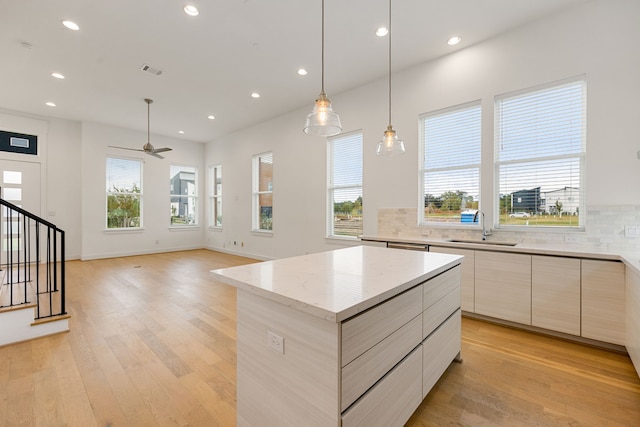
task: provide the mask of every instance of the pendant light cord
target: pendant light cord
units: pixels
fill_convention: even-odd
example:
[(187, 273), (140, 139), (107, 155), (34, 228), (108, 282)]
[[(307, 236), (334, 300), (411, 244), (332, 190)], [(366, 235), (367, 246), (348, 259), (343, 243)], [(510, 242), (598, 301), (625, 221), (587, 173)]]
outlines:
[(392, 35), (391, 26), (391, 0), (389, 0), (389, 16), (388, 37), (389, 35), (388, 44), (389, 44), (388, 51), (388, 56), (389, 62), (388, 66), (389, 70), (388, 75), (388, 81), (389, 103), (389, 126), (391, 126), (391, 33)]
[(321, 46), (321, 68), (322, 66), (321, 75), (321, 90), (323, 94), (324, 92), (324, 41), (325, 37), (324, 30), (325, 26), (324, 21), (325, 11), (324, 0), (322, 0), (322, 11), (321, 16), (322, 14), (321, 25), (322, 29), (321, 30), (321, 35), (322, 39)]

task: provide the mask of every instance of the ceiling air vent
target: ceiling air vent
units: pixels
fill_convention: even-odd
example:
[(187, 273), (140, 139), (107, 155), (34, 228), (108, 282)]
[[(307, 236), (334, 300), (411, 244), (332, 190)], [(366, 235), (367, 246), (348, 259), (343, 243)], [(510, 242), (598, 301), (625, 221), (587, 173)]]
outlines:
[(141, 70), (152, 74), (158, 76), (159, 76), (164, 72), (161, 70), (157, 69), (145, 64), (141, 68)]

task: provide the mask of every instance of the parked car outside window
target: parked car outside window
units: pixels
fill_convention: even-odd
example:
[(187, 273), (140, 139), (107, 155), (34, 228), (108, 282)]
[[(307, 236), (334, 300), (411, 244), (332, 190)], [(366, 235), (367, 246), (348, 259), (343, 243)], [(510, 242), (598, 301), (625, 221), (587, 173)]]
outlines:
[(524, 212), (514, 212), (509, 215), (510, 218), (527, 218), (531, 216), (528, 213)]

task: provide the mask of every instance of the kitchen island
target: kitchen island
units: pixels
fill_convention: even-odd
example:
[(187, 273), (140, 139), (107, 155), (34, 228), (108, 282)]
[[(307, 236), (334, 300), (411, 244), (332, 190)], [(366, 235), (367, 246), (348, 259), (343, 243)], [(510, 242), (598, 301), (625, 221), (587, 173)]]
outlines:
[(361, 246), (211, 271), (212, 278), (237, 287), (237, 426), (401, 426), (409, 418), (450, 363), (460, 355), (460, 256)]

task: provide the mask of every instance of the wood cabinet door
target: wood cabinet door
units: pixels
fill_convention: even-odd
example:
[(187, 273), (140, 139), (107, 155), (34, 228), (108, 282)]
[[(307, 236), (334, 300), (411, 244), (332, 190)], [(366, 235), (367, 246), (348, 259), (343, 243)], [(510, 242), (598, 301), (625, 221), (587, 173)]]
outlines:
[(532, 325), (551, 330), (580, 336), (580, 321), (581, 313), (580, 300), (581, 284), (580, 280), (581, 274), (581, 264), (580, 259), (572, 258), (545, 256), (532, 256)]
[(625, 345), (630, 356), (637, 371), (640, 376), (640, 273), (631, 267), (627, 267), (625, 272), (626, 290), (625, 298), (626, 306), (626, 334)]
[(621, 345), (625, 345), (625, 272), (623, 263), (614, 261), (590, 260), (582, 260), (582, 337), (589, 338)]
[(475, 251), (475, 313), (528, 325), (531, 325), (531, 255), (483, 251)]
[(444, 247), (437, 247), (431, 246), (429, 252), (452, 254), (464, 256), (461, 266), (461, 277), (460, 281), (461, 291), (461, 307), (463, 311), (471, 312), (475, 312), (475, 280), (474, 275), (475, 263), (474, 250), (468, 249), (463, 249)]

